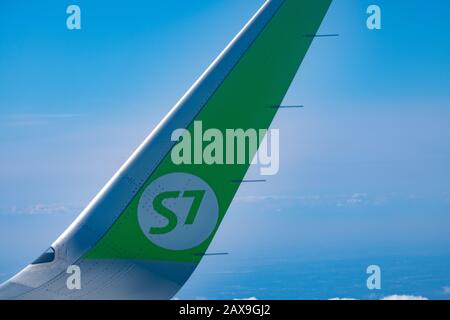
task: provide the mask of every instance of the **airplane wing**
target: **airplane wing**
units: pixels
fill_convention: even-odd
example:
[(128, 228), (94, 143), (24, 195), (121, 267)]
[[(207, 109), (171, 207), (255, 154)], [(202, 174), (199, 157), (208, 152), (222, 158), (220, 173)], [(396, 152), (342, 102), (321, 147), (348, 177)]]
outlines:
[[(237, 164), (175, 164), (171, 156), (171, 151), (177, 143), (171, 138), (175, 130), (182, 129), (195, 135), (195, 123), (201, 123), (204, 130), (215, 129), (224, 134), (227, 129), (268, 129), (270, 125), (282, 101), (330, 5), (332, 0), (268, 0), (181, 99), (65, 232), (61, 235), (43, 255), (0, 287), (0, 299), (171, 299), (188, 279), (206, 252), (249, 167), (249, 163)], [(75, 266), (79, 273), (81, 287), (75, 289), (67, 285), (71, 280), (71, 266)]]

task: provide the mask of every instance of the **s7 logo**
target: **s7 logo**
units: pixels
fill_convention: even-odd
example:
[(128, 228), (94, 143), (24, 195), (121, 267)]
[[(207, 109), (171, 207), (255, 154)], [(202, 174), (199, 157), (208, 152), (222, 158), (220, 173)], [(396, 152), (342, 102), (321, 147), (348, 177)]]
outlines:
[(217, 198), (211, 187), (202, 179), (194, 175), (186, 173), (170, 173), (156, 179), (149, 184), (141, 196), (137, 210), (137, 217), (140, 228), (144, 236), (154, 244), (167, 250), (186, 250), (191, 249), (201, 244), (211, 236), (219, 220), (219, 206)]
[(180, 197), (185, 198), (193, 198), (193, 200), (186, 218), (183, 225), (192, 225), (194, 222), (205, 194), (205, 190), (190, 190), (182, 192), (182, 196), (180, 191), (170, 191), (161, 193), (154, 198), (152, 204), (155, 211), (162, 216), (168, 220), (167, 224), (162, 227), (156, 227), (152, 226), (148, 232), (155, 235), (160, 234), (165, 234), (170, 232), (175, 229), (178, 223), (178, 218), (176, 214), (171, 210), (164, 205), (163, 202), (168, 199), (176, 199)]

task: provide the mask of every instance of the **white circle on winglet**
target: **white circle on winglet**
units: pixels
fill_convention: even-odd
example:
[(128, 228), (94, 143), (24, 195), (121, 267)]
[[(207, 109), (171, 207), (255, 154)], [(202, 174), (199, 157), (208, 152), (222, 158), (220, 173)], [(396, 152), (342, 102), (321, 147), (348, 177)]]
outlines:
[(170, 250), (186, 250), (197, 247), (209, 237), (216, 227), (219, 216), (219, 208), (217, 198), (213, 190), (205, 181), (194, 175), (185, 173), (171, 173), (155, 179), (144, 191), (139, 202), (137, 211), (140, 228), (146, 237), (157, 246)]

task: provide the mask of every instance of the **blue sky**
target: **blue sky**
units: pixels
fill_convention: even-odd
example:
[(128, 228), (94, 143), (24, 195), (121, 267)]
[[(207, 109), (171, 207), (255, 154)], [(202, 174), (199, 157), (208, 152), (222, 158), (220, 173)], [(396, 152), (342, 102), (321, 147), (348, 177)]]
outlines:
[[(344, 295), (359, 298), (396, 294), (420, 295), (441, 299), (450, 297), (445, 287), (450, 286), (450, 194), (450, 81), (449, 2), (445, 0), (421, 1), (353, 1), (335, 0), (322, 26), (322, 33), (339, 33), (340, 37), (315, 40), (286, 98), (286, 104), (304, 104), (304, 110), (281, 110), (272, 126), (281, 130), (281, 171), (262, 185), (243, 185), (210, 250), (230, 252), (228, 256), (205, 259), (179, 297), (189, 297), (326, 298)], [(125, 2), (93, 1), (11, 1), (0, 2), (0, 259), (0, 281), (5, 279), (34, 258), (54, 240), (107, 181), (145, 137), (263, 3), (259, 0), (129, 1)], [(380, 263), (387, 275), (386, 290), (375, 294), (364, 288), (365, 266)], [(370, 32), (365, 26), (367, 6), (373, 2), (381, 6), (383, 30)], [(70, 31), (65, 28), (66, 7), (73, 3), (80, 5), (82, 12), (82, 31)], [(278, 279), (269, 280), (264, 265), (273, 265), (268, 270), (277, 270)], [(342, 279), (336, 287), (323, 285), (336, 279), (331, 270), (339, 273)], [(299, 291), (283, 291), (288, 280), (294, 287), (298, 283)], [(425, 279), (413, 285), (406, 279), (415, 278)], [(227, 279), (226, 272), (241, 276)], [(259, 173), (251, 169), (249, 178)]]

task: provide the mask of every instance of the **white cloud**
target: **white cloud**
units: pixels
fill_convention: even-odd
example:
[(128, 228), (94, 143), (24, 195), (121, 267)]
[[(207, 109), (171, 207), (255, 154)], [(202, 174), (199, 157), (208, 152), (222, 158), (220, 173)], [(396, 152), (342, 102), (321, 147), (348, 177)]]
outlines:
[(0, 212), (5, 214), (32, 215), (44, 215), (61, 214), (65, 214), (72, 213), (81, 209), (80, 207), (64, 205), (62, 204), (37, 204), (23, 207), (14, 206), (8, 207), (0, 207)]
[(27, 213), (32, 215), (37, 214), (60, 214), (67, 213), (70, 211), (69, 207), (63, 205), (57, 204), (37, 204), (27, 208)]
[(387, 296), (381, 299), (382, 300), (428, 300), (428, 298), (422, 296), (404, 295), (390, 295), (392, 296)]
[(443, 289), (443, 293), (446, 294), (450, 294), (450, 286), (445, 286)]
[(274, 196), (266, 195), (251, 195), (247, 196), (237, 197), (236, 201), (240, 203), (254, 203), (268, 201), (292, 201), (297, 202), (300, 204), (308, 204), (319, 203), (322, 198), (317, 195), (295, 196), (288, 196), (272, 195)]
[(348, 198), (338, 202), (338, 206), (340, 207), (349, 206), (354, 206), (363, 204), (366, 200), (368, 195), (365, 193), (354, 193)]
[(252, 300), (250, 301), (259, 300), (255, 297), (251, 297), (247, 298), (240, 298), (242, 299), (236, 298), (232, 300), (250, 300), (248, 301)]
[(79, 114), (62, 113), (60, 114), (13, 114), (8, 117), (11, 124), (16, 125), (22, 126), (33, 125), (38, 125), (47, 124), (52, 121), (60, 120), (64, 120), (77, 118), (82, 116)]
[[(381, 298), (380, 300), (428, 300), (428, 298), (422, 296), (404, 295), (392, 295)], [(356, 300), (358, 299), (350, 298), (333, 298), (331, 299), (328, 300)]]
[(345, 207), (354, 207), (366, 205), (373, 206), (377, 206), (384, 205), (390, 197), (387, 195), (379, 196), (381, 195), (374, 195), (372, 196), (366, 193), (361, 192), (357, 192), (349, 195), (302, 195), (298, 196), (294, 195), (250, 195), (238, 197), (236, 198), (236, 202), (243, 204), (248, 204), (264, 202), (269, 204), (273, 202), (277, 202), (285, 204), (294, 204), (302, 206), (317, 206), (317, 205)]

